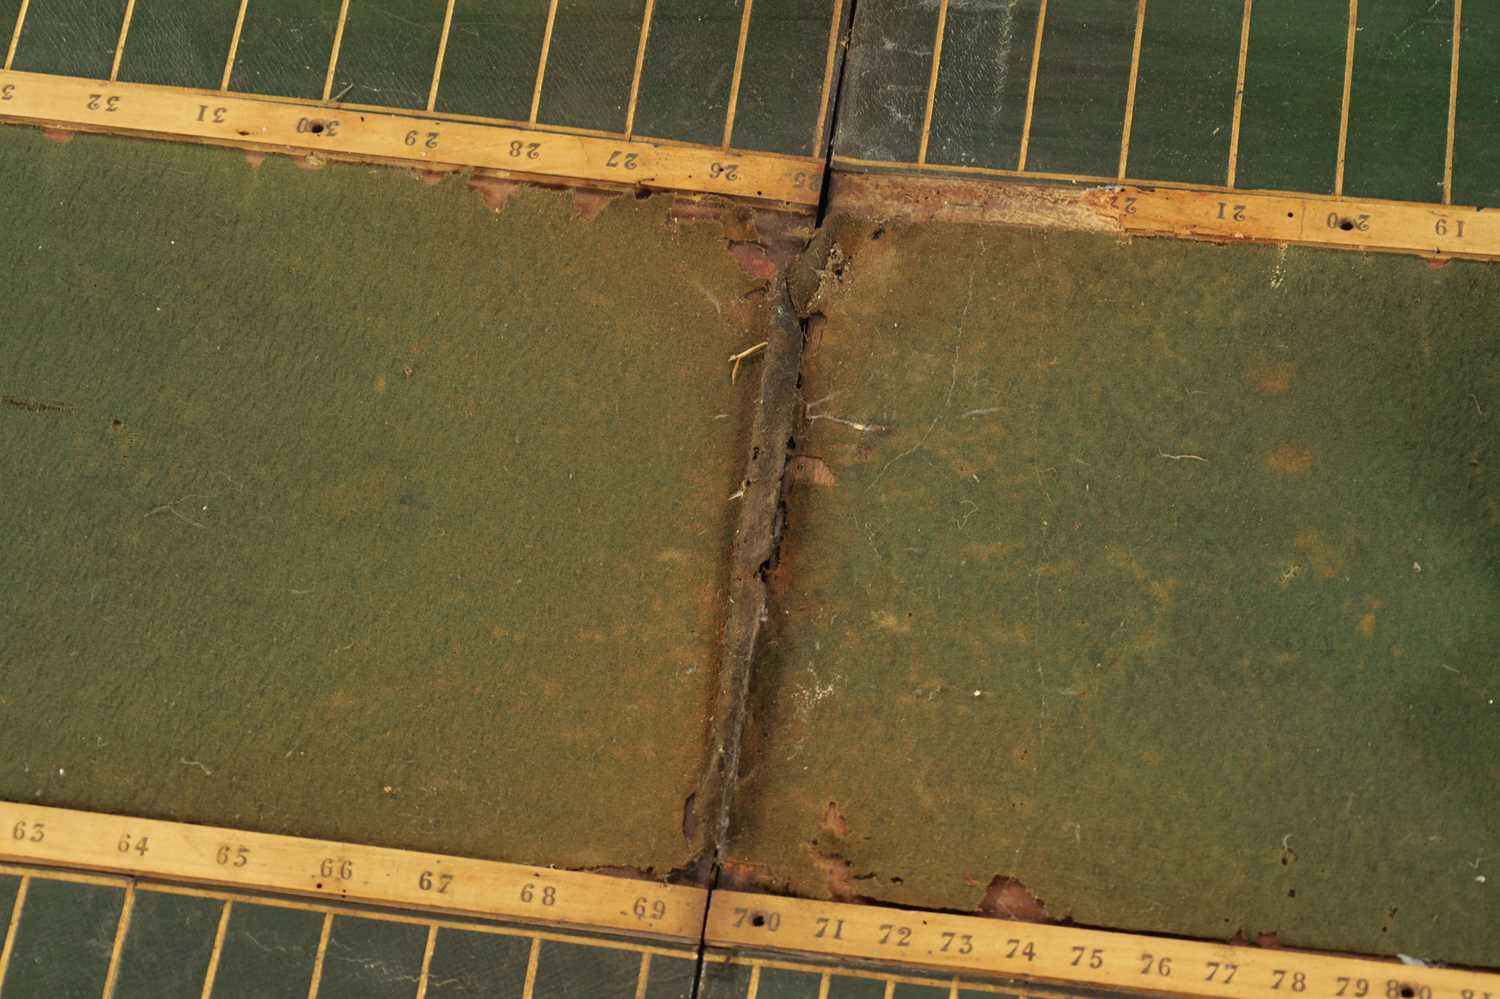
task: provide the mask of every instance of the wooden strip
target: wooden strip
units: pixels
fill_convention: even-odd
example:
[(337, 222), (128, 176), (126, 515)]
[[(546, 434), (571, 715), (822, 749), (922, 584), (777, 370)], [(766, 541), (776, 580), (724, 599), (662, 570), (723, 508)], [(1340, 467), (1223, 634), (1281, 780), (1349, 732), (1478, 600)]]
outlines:
[(533, 937), (531, 946), (529, 951), (523, 986), (522, 999), (533, 999), (537, 973), (541, 940), (537, 937)]
[(649, 36), (654, 10), (655, 0), (646, 0), (642, 21), (628, 101), (625, 135), (628, 140), (634, 136), (634, 125), (645, 58), (648, 46)]
[(726, 151), (731, 148), (739, 94), (741, 86), (745, 56), (753, 7), (753, 0), (743, 0), (744, 6), (730, 91), (722, 144), (722, 148)]
[(431, 112), (435, 108), (452, 22), (455, 0), (447, 0), (431, 84), (426, 109)]
[(425, 942), (415, 999), (426, 999), (429, 982), (431, 963), (434, 951), (438, 929), (437, 925), (431, 925)]
[(713, 895), (704, 937), (708, 946), (802, 951), (827, 958), (902, 962), (959, 972), (1019, 976), (1110, 988), (1197, 995), (1225, 999), (1272, 999), (1295, 992), (1318, 997), (1400, 994), (1403, 988), (1430, 999), (1471, 999), (1472, 995), (1500, 994), (1500, 974), (1400, 964), (1315, 953), (1249, 947), (926, 912), (908, 912), (874, 907), (721, 891)]
[(1018, 172), (1025, 172), (1027, 163), (1037, 85), (1039, 64), (1042, 46), (1048, 0), (1041, 0), (1035, 32), (1034, 44), (1029, 76), (1027, 96), (1017, 169)]
[(128, 935), (135, 896), (135, 887), (133, 883), (126, 886), (123, 898), (121, 910), (110, 954), (108, 968), (102, 994), (103, 999), (112, 999), (118, 980), (120, 960), (124, 945)]
[(122, 22), (113, 57), (109, 79), (112, 83), (117, 80), (122, 59), (135, 6), (135, 0), (127, 0)]
[(7, 50), (3, 68), (8, 71), (12, 66), (28, 11), (29, 5), (29, 0), (21, 0), (16, 20)]
[(651, 955), (648, 951), (642, 955), (634, 997), (634, 999), (646, 999), (649, 983)]
[(1334, 195), (1339, 198), (1343, 194), (1354, 61), (1358, 14), (1358, 0), (1349, 0), (1349, 15), (1346, 45), (1346, 57), (1341, 105), (1340, 124), (1336, 164)]
[(1138, 5), (1133, 44), (1131, 65), (1127, 93), (1117, 176), (1121, 180), (1127, 177), (1127, 167), (1135, 104), (1147, 0), (1138, 0)]
[(1443, 201), (1445, 205), (1452, 203), (1453, 174), (1460, 59), (1462, 12), (1463, 0), (1454, 0), (1454, 14), (1452, 38), (1452, 49), (1450, 73), (1450, 89), (1448, 111), (1443, 190)]
[(559, 0), (550, 0), (544, 32), (528, 120), (529, 125), (537, 124), (540, 103), (554, 30)]
[(837, 63), (838, 49), (842, 26), (844, 0), (835, 0), (825, 60), (825, 67), (818, 113), (811, 149), (812, 156), (821, 156), (826, 126), (830, 110), (830, 103), (833, 99), (834, 70)]
[(0, 989), (2, 991), (6, 973), (12, 954), (31, 880), (30, 876), (22, 876), (13, 905), (9, 924), (3, 942), (0, 946)]
[(759, 962), (755, 962), (751, 964), (751, 972), (746, 994), (746, 999), (757, 999), (759, 990), (761, 971), (761, 966)]
[(1251, 25), (1253, 0), (1244, 0), (1244, 7), (1237, 70), (1235, 97), (1232, 116), (1231, 133), (1227, 170), (1226, 186), (1231, 188), (1235, 187), (1237, 176), (1237, 163), (1240, 141), (1247, 66), (1248, 49)]
[(220, 85), (220, 92), (227, 92), (229, 87), (246, 16), (249, 0), (240, 0), (240, 2)]
[(222, 954), (224, 942), (232, 913), (233, 901), (226, 899), (221, 908), (221, 915), (217, 925), (202, 989), (199, 999), (211, 999)]
[(936, 93), (939, 80), (941, 59), (947, 18), (948, 0), (940, 0), (938, 11), (937, 25), (931, 61), (930, 75), (925, 104), (918, 158), (918, 164), (926, 164)]
[(333, 912), (328, 912), (325, 916), (322, 923), (311, 975), (307, 999), (316, 999), (319, 991), (326, 957), (327, 948), (331, 932), (331, 924), (334, 917)]
[(340, 8), (338, 17), (322, 94), (322, 101), (327, 102), (332, 99), (332, 89), (341, 50), (342, 40), (346, 23), (350, 0), (341, 0)]
[[(46, 837), (42, 842), (0, 840), (0, 857), (34, 863), (226, 886), (243, 890), (283, 892), (335, 901), (348, 901), (629, 932), (696, 942), (707, 897), (701, 889), (596, 875), (231, 830), (31, 806), (0, 804), (0, 823), (8, 830), (20, 821), (45, 823)], [(121, 852), (117, 847), (124, 837), (146, 849)]]
[(830, 973), (824, 970), (820, 977), (819, 987), (817, 999), (829, 999), (830, 983)]
[(304, 150), (325, 156), (419, 165), (422, 169), (470, 167), (501, 170), (526, 176), (555, 177), (643, 187), (687, 190), (802, 205), (815, 205), (821, 189), (823, 163), (811, 158), (758, 153), (726, 154), (710, 147), (554, 133), (389, 112), (339, 109), (238, 95), (219, 95), (206, 102), (202, 94), (175, 88), (103, 82), (13, 71), (0, 73), (9, 98), (0, 107), (0, 119), (80, 130), (150, 135), (277, 151)]

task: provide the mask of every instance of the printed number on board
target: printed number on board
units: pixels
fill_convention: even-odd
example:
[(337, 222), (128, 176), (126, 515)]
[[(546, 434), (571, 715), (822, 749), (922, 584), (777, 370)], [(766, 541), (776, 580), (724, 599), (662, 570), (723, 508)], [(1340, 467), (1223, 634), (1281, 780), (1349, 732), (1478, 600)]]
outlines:
[(712, 178), (733, 182), (739, 180), (738, 168), (740, 164), (715, 162), (710, 165), (709, 173)]
[(199, 105), (196, 120), (200, 122), (225, 123), (227, 117), (228, 109), (221, 106)]
[(149, 839), (146, 835), (137, 837), (127, 833), (121, 835), (116, 844), (117, 852), (124, 854), (133, 852), (140, 856), (145, 856), (149, 851)]
[(7, 84), (0, 87), (0, 101), (10, 101), (14, 99), (16, 89), (15, 85)]
[(351, 860), (338, 858), (324, 858), (321, 862), (319, 868), (320, 877), (337, 881), (347, 881), (352, 879), (354, 868)]
[(118, 110), (120, 103), (120, 98), (114, 95), (90, 94), (86, 105), (88, 110), (97, 111), (114, 112)]
[(307, 134), (321, 136), (333, 137), (338, 134), (341, 123), (338, 119), (320, 119), (308, 117), (302, 117), (297, 122), (296, 131), (301, 134)]
[(512, 141), (509, 145), (509, 154), (511, 158), (525, 158), (531, 160), (540, 159), (541, 143), (535, 142)]
[(1362, 214), (1347, 216), (1332, 211), (1326, 218), (1327, 228), (1346, 232), (1350, 231), (1369, 232), (1373, 216), (1369, 214)]
[(529, 882), (521, 888), (520, 899), (525, 904), (539, 903), (544, 906), (554, 906), (557, 900), (556, 889), (551, 886), (540, 887)]
[(607, 167), (629, 170), (636, 170), (638, 166), (639, 154), (622, 150), (613, 150), (605, 163)]
[(453, 875), (448, 873), (426, 871), (422, 871), (419, 876), (418, 881), (419, 890), (436, 894), (447, 894), (453, 881)]
[(16, 841), (35, 843), (42, 843), (46, 837), (46, 827), (44, 822), (35, 822), (17, 821), (11, 829), (11, 838)]
[(437, 148), (440, 133), (436, 131), (423, 132), (416, 130), (406, 132), (403, 142), (408, 147), (415, 147), (419, 145), (424, 148), (431, 149)]
[(654, 921), (663, 919), (666, 914), (666, 902), (660, 899), (650, 900), (645, 897), (638, 897), (633, 904), (632, 912), (637, 920), (645, 921), (650, 920)]
[(772, 932), (778, 931), (781, 924), (781, 917), (779, 913), (772, 911), (755, 910), (743, 907), (735, 907), (735, 926), (740, 927), (748, 925), (758, 929), (765, 929)]
[(242, 868), (248, 865), (250, 854), (249, 848), (244, 846), (221, 845), (216, 852), (215, 859), (218, 866), (227, 867)]

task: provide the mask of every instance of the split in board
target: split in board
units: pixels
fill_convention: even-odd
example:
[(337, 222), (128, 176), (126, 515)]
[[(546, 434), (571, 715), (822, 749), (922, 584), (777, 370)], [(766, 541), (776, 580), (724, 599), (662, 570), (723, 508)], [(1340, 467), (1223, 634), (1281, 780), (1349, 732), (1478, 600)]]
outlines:
[(33, 806), (5, 805), (0, 816), (0, 995), (102, 995), (108, 997), (391, 997), (592, 995), (639, 999), (794, 999), (937, 999), (994, 995), (1103, 996), (1126, 990), (1245, 999), (1270, 999), (1279, 994), (1338, 999), (1495, 999), (1500, 982), (1493, 974), (888, 908), (799, 900), (650, 882)]

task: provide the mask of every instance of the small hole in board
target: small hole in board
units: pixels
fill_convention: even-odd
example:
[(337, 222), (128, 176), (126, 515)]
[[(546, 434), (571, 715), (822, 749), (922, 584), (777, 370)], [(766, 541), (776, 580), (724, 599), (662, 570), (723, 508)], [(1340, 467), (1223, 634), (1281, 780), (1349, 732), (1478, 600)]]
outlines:
[(1354, 223), (1351, 219), (1345, 218), (1339, 221), (1339, 229), (1346, 232), (1351, 231), (1355, 228)]
[(764, 914), (756, 913), (751, 920), (752, 925), (758, 928), (763, 927), (766, 923), (766, 918)]
[(322, 883), (316, 883), (315, 885), (315, 889), (320, 890), (324, 887)]
[(314, 134), (321, 134), (324, 132), (325, 128), (324, 124), (320, 121), (313, 120), (309, 126), (309, 131)]
[(1409, 985), (1403, 985), (1400, 990), (1400, 996), (1404, 999), (1412, 999), (1416, 994), (1414, 988)]

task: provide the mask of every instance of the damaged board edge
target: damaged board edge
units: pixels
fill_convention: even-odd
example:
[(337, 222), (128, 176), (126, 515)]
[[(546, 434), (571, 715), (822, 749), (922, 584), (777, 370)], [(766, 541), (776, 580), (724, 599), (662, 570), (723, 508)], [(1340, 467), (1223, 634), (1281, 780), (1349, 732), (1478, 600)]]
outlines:
[(745, 475), (737, 494), (741, 506), (730, 557), (729, 610), (724, 626), (717, 691), (710, 726), (710, 756), (697, 799), (710, 825), (702, 866), (705, 877), (713, 876), (729, 836), (735, 791), (738, 780), (753, 668), (762, 628), (768, 616), (768, 573), (776, 563), (784, 519), (783, 488), (787, 466), (795, 446), (798, 390), (805, 330), (793, 289), (797, 279), (791, 270), (802, 265), (785, 246), (773, 252), (778, 264), (760, 386)]
[(324, 158), (383, 162), (430, 169), (477, 168), (649, 188), (710, 193), (806, 207), (817, 204), (822, 185), (823, 161), (813, 158), (524, 128), (424, 114), (407, 114), (312, 102), (294, 102), (141, 84), (126, 84), (13, 71), (0, 71), (0, 121), (66, 129), (182, 140), (266, 151), (291, 152)]
[(830, 179), (829, 210), (908, 222), (931, 221), (1006, 224), (1114, 233), (1124, 236), (1163, 236), (1225, 243), (1241, 241), (1296, 244), (1367, 251), (1414, 254), (1432, 259), (1500, 260), (1500, 212), (1468, 207), (1257, 192), (1107, 185), (1066, 187), (1032, 182), (900, 176), (836, 171)]

